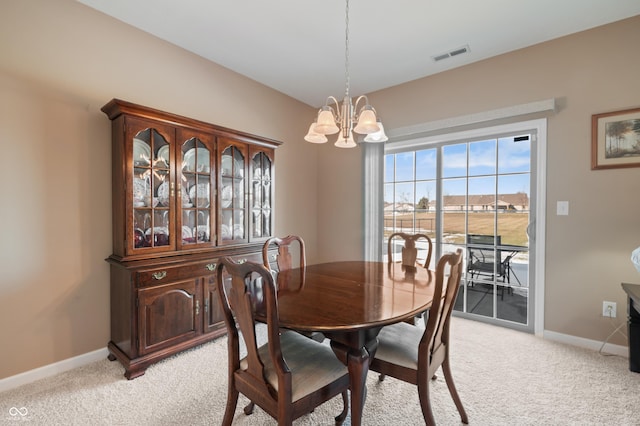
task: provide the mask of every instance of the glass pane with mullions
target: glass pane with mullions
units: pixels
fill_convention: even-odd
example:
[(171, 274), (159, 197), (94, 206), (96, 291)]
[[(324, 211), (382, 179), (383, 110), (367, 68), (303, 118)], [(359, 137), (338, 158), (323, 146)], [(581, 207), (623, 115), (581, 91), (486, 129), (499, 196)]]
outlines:
[(394, 164), (395, 156), (390, 154), (391, 155), (385, 155), (384, 160), (384, 182), (393, 182), (394, 180), (395, 171)]
[(530, 135), (523, 135), (523, 136), (504, 138), (500, 138), (498, 142), (498, 173), (505, 173), (526, 172), (530, 172), (531, 152), (531, 148)]
[(495, 227), (495, 210), (496, 202), (495, 189), (496, 181), (495, 176), (469, 178), (468, 183), (468, 207), (469, 211), (468, 226), (468, 234), (493, 235)]
[(498, 215), (498, 233), (503, 235), (502, 244), (522, 246), (528, 246), (527, 228), (529, 223), (529, 185), (530, 175), (527, 173), (522, 174), (502, 175), (498, 177), (498, 194), (503, 207), (500, 211), (507, 214)]
[[(528, 326), (530, 305), (529, 270), (529, 243), (526, 230), (531, 220), (530, 204), (532, 175), (531, 150), (535, 147), (530, 134), (498, 138), (488, 135), (486, 139), (453, 142), (433, 148), (428, 145), (417, 151), (385, 155), (384, 198), (384, 234), (386, 238), (393, 232), (420, 232), (432, 236), (436, 256), (462, 247), (465, 252), (461, 289), (454, 308), (466, 314), (478, 315), (494, 322), (501, 320)], [(472, 243), (471, 236), (479, 238)], [(436, 224), (437, 217), (442, 219)]]
[(442, 147), (442, 178), (455, 177), (459, 177), (466, 176), (467, 172), (467, 144), (457, 144), (453, 145), (449, 145)]
[(405, 183), (399, 183), (395, 185), (394, 204), (395, 202), (394, 210), (399, 211), (414, 211), (414, 182), (407, 182)]
[(496, 308), (497, 318), (523, 324), (526, 324), (528, 307), (529, 293), (528, 288), (520, 286), (513, 286), (509, 287), (501, 286), (498, 290)]
[(407, 153), (400, 153), (395, 155), (395, 181), (406, 181), (414, 179), (414, 152), (409, 152)]
[(415, 209), (416, 227), (418, 232), (426, 234), (433, 240), (435, 237), (435, 211), (436, 181), (420, 181), (416, 183), (416, 205)]
[(430, 149), (426, 150), (416, 151), (416, 180), (436, 179), (437, 167), (437, 149)]
[(469, 176), (474, 176), (492, 174), (496, 174), (496, 139), (488, 140), (487, 141), (473, 142), (469, 144)]

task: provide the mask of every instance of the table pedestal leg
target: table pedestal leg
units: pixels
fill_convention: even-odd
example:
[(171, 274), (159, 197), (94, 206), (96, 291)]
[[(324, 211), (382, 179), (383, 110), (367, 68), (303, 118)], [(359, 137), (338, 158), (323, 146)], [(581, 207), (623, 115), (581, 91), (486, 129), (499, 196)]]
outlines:
[(366, 381), (370, 363), (370, 352), (375, 353), (375, 348), (378, 342), (374, 340), (372, 345), (367, 345), (367, 347), (354, 348), (335, 341), (331, 341), (331, 346), (338, 359), (345, 364), (348, 368), (350, 380), (351, 403), (351, 426), (360, 426), (366, 395)]

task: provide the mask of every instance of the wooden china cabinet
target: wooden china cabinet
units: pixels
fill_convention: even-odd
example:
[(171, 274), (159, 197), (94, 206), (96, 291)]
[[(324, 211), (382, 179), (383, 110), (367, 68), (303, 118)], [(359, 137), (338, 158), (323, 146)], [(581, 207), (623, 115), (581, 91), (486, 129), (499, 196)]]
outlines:
[(108, 344), (110, 360), (118, 359), (126, 369), (125, 377), (132, 379), (143, 374), (150, 364), (225, 334), (214, 278), (219, 257), (231, 256), (240, 261), (247, 260), (262, 262), (261, 246), (273, 232), (273, 197), (274, 151), (282, 143), (115, 99), (101, 109), (112, 121), (112, 166), (113, 253), (108, 259), (111, 271), (111, 340)]

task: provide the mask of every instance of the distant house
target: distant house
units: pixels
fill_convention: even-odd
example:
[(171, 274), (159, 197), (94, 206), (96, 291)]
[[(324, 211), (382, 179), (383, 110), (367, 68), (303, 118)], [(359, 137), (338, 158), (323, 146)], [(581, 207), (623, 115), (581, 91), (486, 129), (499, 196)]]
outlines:
[[(504, 210), (505, 211), (525, 211), (529, 209), (529, 199), (528, 194), (520, 192), (511, 194), (498, 194), (497, 198), (493, 195), (468, 195), (468, 210), (481, 212), (486, 211)], [(444, 196), (443, 199), (444, 210), (453, 211), (464, 211), (466, 208), (464, 195), (457, 195), (453, 196)], [(432, 203), (429, 203), (430, 210), (432, 209)], [(433, 207), (435, 210), (435, 201)]]
[[(493, 195), (468, 195), (468, 211), (481, 212), (504, 211), (508, 212), (529, 211), (529, 198), (527, 193), (518, 192), (511, 194), (498, 194), (497, 198)], [(467, 198), (463, 195), (456, 195), (452, 196), (446, 195), (443, 198), (444, 211), (463, 211), (467, 210), (466, 203)], [(414, 205), (409, 203), (385, 203), (384, 212), (412, 212), (418, 208)], [(428, 202), (428, 211), (435, 211), (437, 201), (433, 200)]]

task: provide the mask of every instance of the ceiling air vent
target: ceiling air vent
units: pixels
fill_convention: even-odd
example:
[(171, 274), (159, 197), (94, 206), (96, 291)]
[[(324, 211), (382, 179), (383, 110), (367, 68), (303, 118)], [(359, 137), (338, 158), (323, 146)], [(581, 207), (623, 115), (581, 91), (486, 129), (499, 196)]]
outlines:
[(452, 57), (460, 55), (466, 53), (470, 50), (468, 45), (466, 45), (459, 48), (452, 50), (448, 52), (432, 56), (433, 60), (436, 62)]

